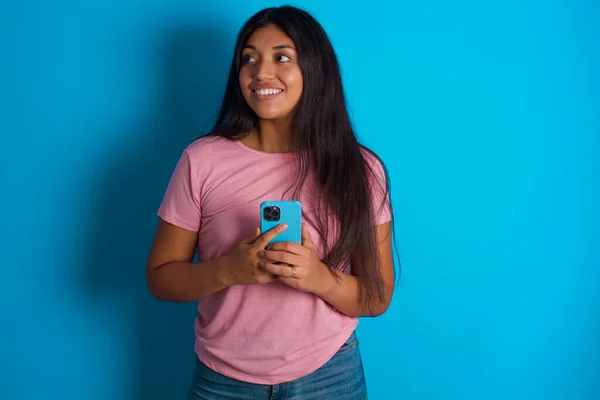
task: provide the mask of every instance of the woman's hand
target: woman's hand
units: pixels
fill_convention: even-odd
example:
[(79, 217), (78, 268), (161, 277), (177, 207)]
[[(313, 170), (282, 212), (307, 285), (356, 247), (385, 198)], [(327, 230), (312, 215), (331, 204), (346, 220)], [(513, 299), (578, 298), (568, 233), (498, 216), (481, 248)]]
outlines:
[(278, 235), (287, 229), (286, 224), (281, 224), (261, 235), (258, 227), (254, 234), (245, 238), (228, 254), (224, 257), (223, 264), (227, 270), (227, 283), (230, 285), (239, 285), (267, 283), (278, 279), (260, 267), (259, 264), (261, 260), (258, 254), (263, 251), (269, 242)]
[[(260, 267), (270, 274), (275, 275), (285, 284), (303, 291), (313, 293), (318, 295), (326, 289), (326, 283), (332, 276), (327, 266), (321, 262), (314, 248), (308, 229), (305, 224), (302, 224), (302, 244), (291, 242), (282, 242), (269, 245), (267, 249), (259, 252), (261, 258)], [(284, 264), (275, 264), (277, 261)]]

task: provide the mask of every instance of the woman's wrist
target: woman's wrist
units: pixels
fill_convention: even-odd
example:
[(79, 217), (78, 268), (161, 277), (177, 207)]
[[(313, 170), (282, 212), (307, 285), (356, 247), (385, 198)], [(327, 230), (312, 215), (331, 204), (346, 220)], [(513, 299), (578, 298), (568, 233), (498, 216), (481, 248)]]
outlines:
[(332, 292), (334, 292), (339, 284), (338, 279), (334, 275), (327, 265), (321, 262), (320, 264), (321, 276), (319, 280), (320, 284), (312, 293), (324, 299), (328, 298)]
[(232, 263), (227, 255), (223, 255), (212, 260), (216, 273), (216, 278), (220, 285), (224, 287), (229, 287), (235, 283), (235, 275), (231, 269)]

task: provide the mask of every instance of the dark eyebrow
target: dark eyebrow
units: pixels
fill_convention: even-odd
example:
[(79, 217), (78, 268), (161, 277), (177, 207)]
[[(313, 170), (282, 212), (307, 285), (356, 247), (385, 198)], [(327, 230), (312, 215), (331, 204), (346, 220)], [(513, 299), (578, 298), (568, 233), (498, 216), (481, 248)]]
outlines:
[[(286, 48), (291, 49), (295, 51), (295, 49), (292, 45), (286, 44), (282, 44), (284, 45), (278, 45), (273, 47), (273, 50), (278, 50)], [(256, 47), (250, 44), (247, 44), (243, 47), (246, 48), (251, 49), (256, 51)]]

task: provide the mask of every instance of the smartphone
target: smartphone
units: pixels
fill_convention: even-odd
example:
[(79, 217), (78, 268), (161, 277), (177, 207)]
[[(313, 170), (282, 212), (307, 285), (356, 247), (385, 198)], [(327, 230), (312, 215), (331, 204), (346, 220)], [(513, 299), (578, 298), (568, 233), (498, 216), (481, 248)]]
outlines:
[(283, 223), (287, 224), (288, 228), (269, 242), (269, 244), (280, 242), (295, 242), (301, 244), (302, 210), (302, 204), (298, 201), (264, 201), (260, 207), (260, 219), (261, 235), (266, 232)]

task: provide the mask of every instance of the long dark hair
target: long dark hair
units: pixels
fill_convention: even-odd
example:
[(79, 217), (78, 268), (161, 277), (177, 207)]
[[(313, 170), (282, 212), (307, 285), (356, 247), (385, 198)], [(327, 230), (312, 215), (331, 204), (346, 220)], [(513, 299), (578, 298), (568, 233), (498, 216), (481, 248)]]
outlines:
[[(294, 43), (298, 54), (298, 61), (303, 77), (303, 92), (294, 113), (292, 121), (292, 149), (296, 153), (299, 170), (298, 178), (294, 184), (294, 197), (298, 196), (309, 174), (313, 173), (320, 193), (318, 210), (323, 210), (314, 223), (325, 244), (325, 257), (323, 261), (335, 275), (337, 266), (350, 263), (352, 272), (360, 281), (360, 301), (370, 309), (373, 300), (384, 301), (385, 295), (376, 232), (372, 219), (373, 212), (382, 205), (371, 204), (371, 190), (382, 190), (389, 197), (389, 179), (387, 171), (378, 156), (358, 143), (347, 111), (341, 76), (336, 55), (328, 37), (321, 25), (307, 12), (291, 6), (283, 6), (259, 11), (246, 22), (239, 32), (225, 93), (218, 117), (211, 134), (234, 140), (244, 139), (253, 129), (258, 128), (258, 117), (245, 101), (239, 83), (243, 47), (256, 29), (269, 25), (275, 25), (284, 31)], [(363, 152), (370, 154), (381, 166), (386, 178), (382, 188), (373, 188), (375, 172), (365, 159)], [(333, 247), (327, 245), (332, 227), (327, 224), (331, 212), (339, 223), (335, 230), (340, 233)]]

